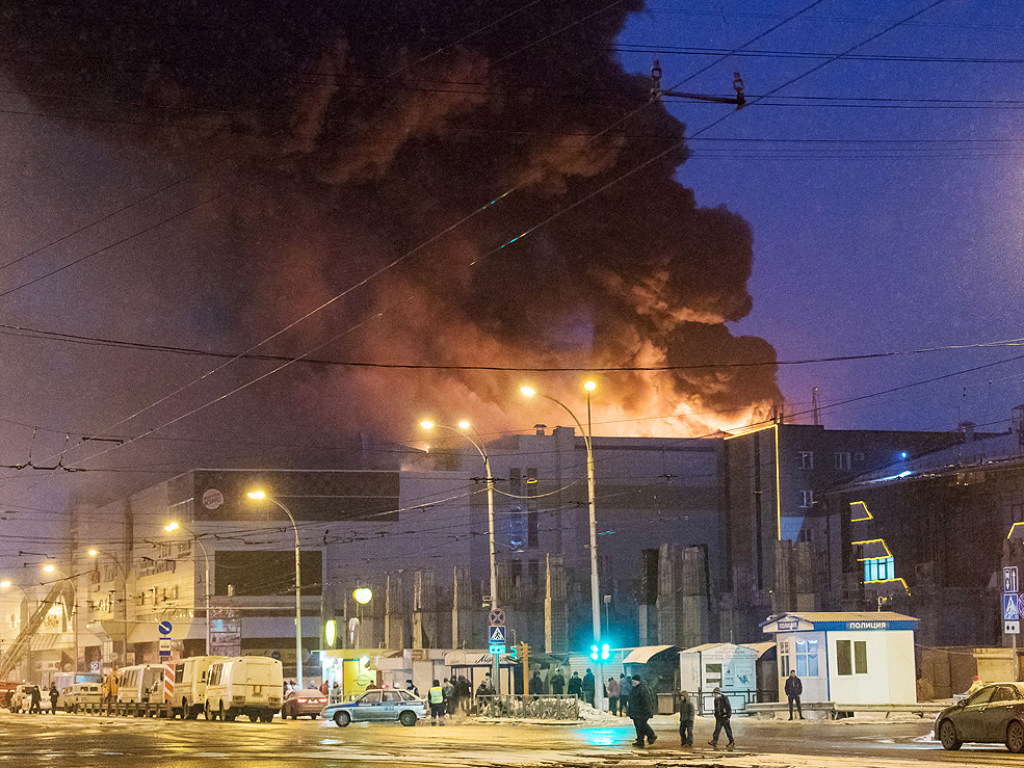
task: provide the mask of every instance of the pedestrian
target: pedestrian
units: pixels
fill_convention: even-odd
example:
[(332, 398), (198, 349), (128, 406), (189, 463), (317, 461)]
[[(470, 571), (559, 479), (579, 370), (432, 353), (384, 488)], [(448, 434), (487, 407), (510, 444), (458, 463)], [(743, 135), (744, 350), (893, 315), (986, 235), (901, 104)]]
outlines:
[(454, 684), (446, 677), (442, 686), (445, 705), (445, 710), (448, 717), (453, 718), (457, 705), (457, 693)]
[(565, 679), (560, 669), (556, 669), (556, 670), (549, 680), (550, 684), (551, 693), (557, 695), (562, 695), (565, 691)]
[(632, 684), (632, 679), (626, 676), (622, 673), (619, 680), (619, 715), (625, 715), (627, 711), (630, 692)]
[(610, 677), (607, 682), (606, 689), (609, 705), (609, 711), (613, 714), (615, 714), (618, 707), (619, 689), (619, 684), (614, 677)]
[(568, 682), (568, 688), (567, 693), (570, 695), (574, 695), (578, 698), (582, 698), (582, 681), (579, 676), (577, 671), (574, 671)]
[(655, 701), (653, 692), (642, 680), (640, 675), (633, 675), (627, 714), (633, 721), (636, 733), (636, 739), (632, 745), (638, 747), (644, 747), (645, 736), (649, 745), (653, 745), (658, 738), (649, 725), (648, 721), (655, 713)]
[(59, 697), (59, 693), (54, 682), (52, 682), (49, 691), (50, 706), (51, 714), (55, 714), (57, 710), (57, 702)]
[(428, 699), (430, 708), (431, 720), (431, 725), (437, 725), (438, 719), (443, 727), (444, 723), (446, 709), (443, 689), (439, 681), (435, 679), (432, 686), (428, 692)]
[(530, 680), (530, 693), (534, 695), (541, 695), (546, 692), (544, 682), (540, 675), (540, 670), (535, 670)]
[(41, 692), (38, 686), (32, 686), (30, 693), (30, 704), (29, 713), (41, 713)]
[(723, 728), (729, 740), (727, 747), (734, 747), (734, 742), (730, 720), (732, 711), (730, 703), (728, 699), (721, 691), (719, 687), (713, 688), (714, 700), (714, 714), (716, 723), (712, 738), (708, 743), (713, 747), (717, 747), (717, 743), (720, 733)]
[(682, 747), (693, 747), (693, 731), (695, 712), (694, 704), (691, 700), (687, 691), (681, 691), (680, 700), (680, 707), (679, 730)]
[(419, 692), (412, 679), (407, 679), (406, 684), (406, 689), (418, 698), (419, 696)]
[(595, 695), (596, 687), (595, 682), (595, 677), (591, 669), (587, 668), (586, 672), (583, 678), (582, 683), (583, 696), (584, 700), (592, 706), (595, 704)]
[(342, 691), (339, 681), (335, 681), (331, 690), (331, 703), (336, 703), (341, 701)]
[(460, 705), (464, 714), (469, 715), (472, 702), (472, 689), (468, 679), (464, 676), (459, 676), (456, 684), (456, 688), (459, 699)]
[(329, 682), (325, 679), (321, 684), (319, 690), (322, 695), (326, 696), (329, 691)]
[(804, 719), (801, 707), (802, 681), (798, 676), (795, 669), (791, 669), (785, 685), (785, 692), (788, 698), (789, 710), (789, 720), (793, 721), (793, 708), (795, 703), (798, 714), (800, 719)]

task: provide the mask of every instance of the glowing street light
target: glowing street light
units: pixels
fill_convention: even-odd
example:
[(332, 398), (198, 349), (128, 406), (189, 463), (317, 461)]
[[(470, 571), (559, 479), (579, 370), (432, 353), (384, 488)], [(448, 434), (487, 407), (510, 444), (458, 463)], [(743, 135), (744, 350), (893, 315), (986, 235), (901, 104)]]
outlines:
[[(574, 412), (561, 401), (549, 395), (538, 392), (533, 386), (525, 385), (519, 389), (524, 397), (531, 398), (538, 395), (556, 404), (569, 414), (583, 435), (587, 457), (588, 499), (590, 540), (592, 623), (594, 642), (598, 648), (602, 646), (601, 638), (600, 595), (597, 550), (595, 491), (595, 475), (592, 436), (592, 419), (591, 396), (597, 387), (596, 381), (588, 380), (583, 384), (587, 400), (587, 426), (586, 431)], [(595, 692), (595, 697), (600, 700), (603, 707), (602, 687), (598, 686)], [(603, 663), (599, 662), (598, 680), (603, 679)]]
[(302, 637), (301, 614), (300, 547), (299, 533), (292, 513), (283, 503), (268, 495), (263, 490), (257, 489), (247, 493), (247, 497), (254, 500), (265, 500), (275, 505), (285, 512), (292, 525), (295, 539), (295, 615), (296, 637), (296, 678), (299, 686), (303, 688), (302, 663)]
[(169, 533), (173, 533), (181, 529), (190, 535), (193, 540), (200, 548), (204, 557), (205, 571), (204, 581), (205, 593), (204, 597), (206, 621), (206, 653), (210, 655), (211, 636), (210, 631), (211, 627), (210, 620), (211, 591), (210, 576), (210, 563), (207, 550), (198, 535), (191, 528), (182, 525), (175, 521), (171, 521), (164, 526), (164, 530)]
[(371, 589), (366, 587), (355, 588), (352, 594), (354, 600), (361, 605), (366, 605), (372, 600), (373, 594)]
[[(425, 430), (429, 431), (436, 427), (457, 433), (470, 442), (477, 451), (484, 463), (486, 482), (488, 517), (488, 537), (490, 584), (490, 611), (498, 609), (498, 591), (496, 567), (495, 526), (494, 513), (494, 480), (488, 454), (477, 434), (477, 441), (467, 433), (471, 428), (470, 422), (466, 420), (459, 420), (457, 429), (449, 426), (436, 424), (429, 420), (423, 420), (420, 425)], [(495, 654), (495, 671), (494, 678), (496, 686), (500, 693), (500, 675), (498, 658)]]

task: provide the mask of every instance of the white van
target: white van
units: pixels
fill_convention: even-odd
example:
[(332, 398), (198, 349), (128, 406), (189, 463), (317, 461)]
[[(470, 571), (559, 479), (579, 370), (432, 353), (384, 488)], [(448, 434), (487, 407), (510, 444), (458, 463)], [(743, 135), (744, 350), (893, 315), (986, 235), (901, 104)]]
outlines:
[(269, 657), (250, 656), (232, 658), (213, 663), (209, 668), (206, 694), (205, 715), (207, 720), (218, 719), (233, 721), (238, 715), (245, 714), (253, 721), (270, 722), (275, 714), (281, 709), (283, 698), (283, 674), (281, 661)]
[(175, 663), (174, 674), (174, 689), (172, 711), (172, 716), (177, 716), (183, 719), (195, 719), (199, 713), (204, 711), (207, 692), (207, 677), (210, 666), (216, 662), (228, 660), (226, 656), (197, 656), (179, 660)]
[(163, 701), (162, 693), (164, 669), (162, 665), (154, 664), (143, 664), (121, 668), (116, 702), (117, 714), (132, 714), (139, 716), (145, 714), (152, 708), (160, 707)]

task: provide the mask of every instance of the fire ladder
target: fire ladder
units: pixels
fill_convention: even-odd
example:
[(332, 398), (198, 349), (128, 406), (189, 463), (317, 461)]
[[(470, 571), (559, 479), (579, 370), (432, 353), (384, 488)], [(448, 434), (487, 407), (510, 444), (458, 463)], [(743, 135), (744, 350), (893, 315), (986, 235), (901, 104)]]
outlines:
[(5, 679), (30, 650), (32, 640), (52, 607), (62, 602), (67, 606), (73, 605), (73, 589), (69, 582), (63, 580), (54, 584), (44, 600), (40, 602), (26, 624), (10, 646), (0, 660), (0, 680)]

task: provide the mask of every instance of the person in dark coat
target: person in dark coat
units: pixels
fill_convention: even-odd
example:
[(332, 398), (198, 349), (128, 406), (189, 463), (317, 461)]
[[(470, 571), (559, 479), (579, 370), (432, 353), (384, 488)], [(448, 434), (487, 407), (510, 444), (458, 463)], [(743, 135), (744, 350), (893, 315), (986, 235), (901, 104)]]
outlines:
[(582, 681), (575, 670), (568, 682), (568, 688), (567, 693), (570, 695), (574, 695), (578, 698), (582, 698)]
[(565, 692), (565, 679), (561, 671), (562, 670), (556, 670), (549, 680), (552, 694), (560, 695)]
[(639, 675), (634, 675), (627, 710), (627, 714), (633, 721), (636, 733), (636, 741), (632, 742), (635, 747), (644, 747), (645, 736), (648, 744), (653, 745), (657, 737), (649, 725), (648, 721), (655, 713), (655, 697), (650, 688), (644, 683)]
[(687, 691), (682, 691), (680, 700), (679, 723), (679, 730), (682, 747), (693, 747), (693, 729), (695, 714), (695, 709)]
[(41, 713), (41, 692), (38, 686), (32, 686), (30, 693), (30, 704), (29, 713)]
[(541, 678), (539, 670), (535, 670), (530, 680), (530, 693), (534, 695), (538, 695), (546, 693), (543, 679)]
[(732, 711), (730, 703), (728, 699), (721, 691), (719, 687), (715, 687), (713, 691), (714, 695), (714, 713), (716, 724), (711, 741), (708, 742), (712, 747), (716, 747), (720, 732), (724, 728), (728, 741), (728, 747), (734, 747), (734, 742), (730, 720)]
[(582, 680), (582, 687), (583, 697), (586, 702), (593, 706), (595, 702), (596, 681), (592, 670), (588, 668)]
[(49, 691), (49, 696), (51, 708), (51, 713), (56, 713), (57, 707), (57, 702), (59, 697), (59, 693), (56, 687), (55, 683), (51, 683)]
[(785, 692), (788, 698), (789, 708), (789, 720), (793, 720), (793, 708), (795, 703), (798, 714), (800, 719), (804, 719), (801, 708), (802, 682), (796, 673), (796, 669), (791, 669), (785, 684)]

